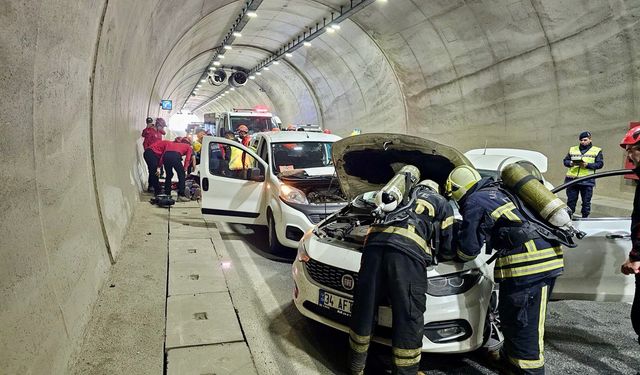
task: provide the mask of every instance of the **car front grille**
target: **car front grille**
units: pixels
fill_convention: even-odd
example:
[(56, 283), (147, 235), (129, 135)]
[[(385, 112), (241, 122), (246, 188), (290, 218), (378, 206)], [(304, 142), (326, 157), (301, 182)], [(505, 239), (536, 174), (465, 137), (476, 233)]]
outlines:
[[(323, 286), (352, 295), (358, 281), (358, 273), (331, 266), (312, 259), (310, 259), (306, 264), (306, 269), (309, 275), (314, 281)], [(354, 281), (354, 287), (350, 290), (346, 289), (342, 284), (342, 279), (345, 274), (350, 275)]]
[(326, 218), (329, 214), (309, 214), (307, 215), (309, 219), (313, 224), (317, 224), (318, 223), (322, 220)]
[[(346, 326), (350, 326), (350, 317), (344, 315), (330, 309), (319, 306), (316, 304), (309, 301), (304, 301), (303, 304), (304, 308), (318, 315), (335, 322)], [(375, 336), (387, 339), (391, 339), (392, 335), (391, 328), (378, 325), (376, 325), (374, 330)]]

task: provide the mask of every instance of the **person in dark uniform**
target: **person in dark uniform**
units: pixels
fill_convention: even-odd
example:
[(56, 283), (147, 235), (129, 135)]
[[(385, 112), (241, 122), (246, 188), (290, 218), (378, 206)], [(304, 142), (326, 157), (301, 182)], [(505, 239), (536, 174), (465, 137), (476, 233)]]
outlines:
[[(631, 320), (634, 330), (638, 336), (638, 341), (640, 344), (640, 184), (636, 184), (636, 187), (633, 204), (633, 209), (631, 217), (631, 235), (632, 247), (629, 253), (628, 258), (621, 267), (621, 272), (626, 275), (635, 275), (635, 293), (631, 313)], [(629, 130), (619, 145), (625, 149), (628, 158), (634, 165), (634, 173), (640, 178), (640, 125)]]
[[(602, 149), (592, 145), (592, 135), (590, 131), (585, 131), (579, 134), (579, 145), (572, 146), (563, 160), (565, 167), (569, 168), (566, 174), (565, 183), (578, 178), (594, 174), (599, 169), (603, 168), (604, 164), (603, 158)], [(579, 194), (582, 200), (582, 205), (581, 214), (582, 218), (587, 218), (591, 210), (591, 201), (595, 184), (595, 179), (589, 179), (575, 184), (566, 189), (567, 199), (567, 205), (573, 213), (576, 209)]]
[[(379, 303), (387, 297), (390, 299), (393, 319), (392, 326), (392, 345), (394, 374), (417, 374), (421, 355), (427, 285), (427, 268), (432, 262), (437, 253), (452, 253), (453, 209), (446, 199), (438, 193), (438, 185), (434, 181), (424, 180), (410, 190), (409, 196), (413, 199), (385, 215), (384, 222), (372, 224), (366, 237), (354, 299), (349, 335), (349, 366), (352, 374), (363, 374), (377, 310)], [(439, 243), (439, 249), (434, 247), (434, 242)]]
[(475, 169), (467, 165), (456, 167), (449, 175), (446, 188), (448, 193), (458, 202), (463, 219), (457, 239), (457, 260), (464, 262), (474, 260), (484, 245), (499, 252), (494, 270), (494, 280), (500, 284), (498, 305), (502, 329), (505, 339), (501, 358), (508, 371), (518, 374), (544, 374), (544, 354), (543, 339), (547, 303), (556, 279), (563, 271), (563, 255), (560, 244), (540, 237), (525, 216), (514, 204), (510, 197), (494, 183), (492, 178), (482, 178)]

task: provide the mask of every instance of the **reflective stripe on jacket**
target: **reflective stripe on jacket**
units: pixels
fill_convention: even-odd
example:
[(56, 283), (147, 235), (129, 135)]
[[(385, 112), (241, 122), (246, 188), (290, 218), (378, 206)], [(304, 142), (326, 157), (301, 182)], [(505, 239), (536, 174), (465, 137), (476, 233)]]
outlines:
[[(581, 158), (585, 163), (589, 164), (593, 164), (596, 160), (597, 155), (601, 152), (601, 148), (594, 146), (592, 146), (583, 154), (578, 146), (574, 146), (569, 149), (568, 155), (571, 159), (576, 158)], [(565, 176), (572, 178), (576, 178), (586, 176), (595, 173), (596, 168), (592, 169), (579, 166), (570, 166)]]
[(463, 219), (460, 232), (457, 254), (461, 259), (466, 261), (473, 260), (480, 252), (485, 242), (491, 244), (494, 249), (502, 249), (494, 269), (494, 277), (497, 282), (509, 280), (516, 284), (532, 284), (548, 277), (555, 277), (561, 274), (563, 270), (562, 251), (560, 245), (540, 238), (535, 238), (511, 248), (503, 249), (502, 244), (495, 243), (498, 239), (491, 238), (502, 228), (520, 226), (529, 222), (509, 198), (495, 187), (491, 186), (492, 179), (483, 179), (474, 187), (460, 203), (460, 209)]
[[(375, 224), (370, 227), (365, 242), (365, 246), (375, 246), (392, 247), (430, 265), (434, 255), (431, 241), (434, 235), (434, 222), (439, 226), (439, 240), (437, 252), (441, 253), (445, 257), (452, 258), (453, 218), (453, 209), (445, 198), (422, 185), (413, 188), (420, 190), (411, 192), (416, 194), (416, 199), (408, 210), (412, 212), (406, 219), (395, 221), (389, 224)], [(387, 214), (392, 215), (400, 213), (403, 207), (402, 203), (399, 208)]]

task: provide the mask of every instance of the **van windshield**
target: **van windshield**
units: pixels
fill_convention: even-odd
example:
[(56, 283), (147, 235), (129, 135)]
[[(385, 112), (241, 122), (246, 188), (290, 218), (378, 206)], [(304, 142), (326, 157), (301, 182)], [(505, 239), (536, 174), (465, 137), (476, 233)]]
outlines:
[(279, 173), (288, 170), (332, 166), (331, 153), (332, 142), (299, 142), (297, 143), (272, 143), (272, 167), (275, 173)]
[(231, 130), (236, 134), (238, 126), (243, 124), (247, 126), (249, 130), (249, 134), (261, 132), (270, 131), (273, 126), (272, 122), (271, 117), (267, 116), (231, 116)]

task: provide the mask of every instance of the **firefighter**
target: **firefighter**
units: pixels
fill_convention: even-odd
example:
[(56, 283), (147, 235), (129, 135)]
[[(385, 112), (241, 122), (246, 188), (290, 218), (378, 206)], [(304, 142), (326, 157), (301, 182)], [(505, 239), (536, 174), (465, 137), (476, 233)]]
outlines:
[(424, 180), (410, 190), (408, 203), (399, 205), (385, 216), (383, 220), (372, 225), (366, 237), (354, 299), (349, 335), (349, 366), (352, 374), (363, 374), (378, 305), (388, 297), (393, 312), (392, 333), (392, 345), (394, 373), (414, 375), (418, 373), (422, 344), (427, 284), (427, 267), (431, 264), (439, 248), (440, 253), (451, 253), (453, 211), (447, 200), (438, 193), (438, 184), (430, 180)]
[(509, 196), (492, 178), (482, 178), (474, 168), (465, 165), (457, 167), (451, 172), (447, 180), (446, 191), (458, 202), (463, 219), (457, 241), (457, 260), (465, 262), (474, 260), (485, 243), (488, 250), (494, 249), (498, 251), (494, 272), (494, 280), (500, 283), (498, 307), (505, 341), (501, 356), (502, 364), (510, 371), (517, 374), (544, 374), (543, 337), (547, 302), (556, 278), (563, 272), (563, 263), (561, 246), (558, 242), (544, 239), (537, 234), (535, 225), (528, 221)]
[[(631, 240), (632, 246), (627, 259), (621, 267), (621, 272), (626, 275), (635, 275), (635, 293), (631, 313), (631, 321), (635, 332), (638, 336), (638, 341), (640, 344), (640, 184), (636, 184), (631, 221)], [(634, 173), (640, 177), (640, 125), (629, 130), (619, 145), (626, 150), (627, 158), (634, 164)]]
[[(602, 149), (593, 145), (591, 132), (587, 131), (582, 131), (579, 136), (579, 145), (572, 146), (563, 160), (564, 165), (568, 168), (565, 179), (565, 183), (578, 178), (594, 174), (599, 169), (603, 168), (604, 164), (603, 158)], [(591, 201), (595, 184), (595, 179), (589, 179), (575, 184), (566, 189), (567, 199), (567, 204), (571, 211), (575, 213), (578, 197), (581, 194), (582, 203), (581, 216), (586, 219), (589, 215), (591, 210)]]

